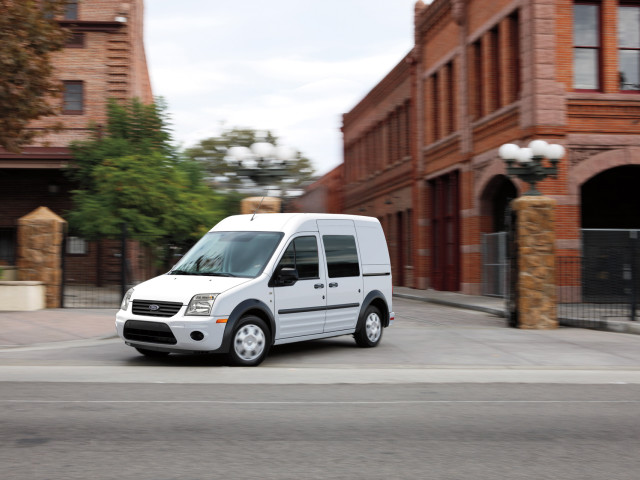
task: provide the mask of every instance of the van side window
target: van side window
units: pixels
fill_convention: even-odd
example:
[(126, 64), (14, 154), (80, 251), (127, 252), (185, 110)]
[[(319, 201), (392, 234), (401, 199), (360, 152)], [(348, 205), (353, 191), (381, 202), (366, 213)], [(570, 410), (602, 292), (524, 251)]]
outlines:
[(315, 236), (296, 237), (289, 245), (279, 263), (277, 269), (285, 267), (296, 268), (298, 272), (299, 279), (315, 279), (319, 278), (319, 271), (318, 248)]
[(354, 236), (348, 235), (323, 235), (323, 241), (327, 259), (328, 273), (330, 278), (359, 276), (359, 265), (356, 245)]

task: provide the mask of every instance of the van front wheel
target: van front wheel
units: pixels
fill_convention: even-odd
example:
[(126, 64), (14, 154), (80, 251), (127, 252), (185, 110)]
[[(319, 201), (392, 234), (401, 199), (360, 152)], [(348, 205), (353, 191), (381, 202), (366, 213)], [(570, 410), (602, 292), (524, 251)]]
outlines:
[(264, 359), (269, 349), (269, 331), (264, 321), (260, 317), (250, 315), (240, 319), (237, 326), (235, 327), (228, 356), (231, 363), (238, 366), (258, 366)]
[(374, 306), (369, 306), (365, 312), (365, 316), (364, 323), (358, 332), (354, 333), (354, 338), (358, 346), (365, 348), (375, 347), (381, 340), (383, 329), (382, 318), (379, 309)]

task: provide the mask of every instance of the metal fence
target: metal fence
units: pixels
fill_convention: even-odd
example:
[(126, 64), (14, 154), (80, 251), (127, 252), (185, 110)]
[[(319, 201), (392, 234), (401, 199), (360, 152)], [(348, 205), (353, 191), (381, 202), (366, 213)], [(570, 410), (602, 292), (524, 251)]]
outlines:
[(105, 238), (89, 242), (73, 236), (66, 237), (63, 261), (63, 273), (62, 306), (68, 308), (117, 308), (127, 289), (168, 270), (190, 248), (191, 244), (179, 245), (169, 244), (162, 238), (152, 235), (138, 235), (131, 239), (124, 228), (120, 238)]
[(507, 292), (507, 271), (508, 267), (507, 250), (507, 232), (498, 232), (482, 235), (482, 259), (483, 263), (482, 290), (483, 295), (488, 296), (505, 297)]
[(584, 229), (582, 233), (583, 257), (558, 257), (557, 262), (558, 306), (558, 316), (560, 323), (591, 328), (601, 327), (604, 320), (637, 320), (637, 308), (640, 291), (640, 235), (638, 230), (620, 230)]

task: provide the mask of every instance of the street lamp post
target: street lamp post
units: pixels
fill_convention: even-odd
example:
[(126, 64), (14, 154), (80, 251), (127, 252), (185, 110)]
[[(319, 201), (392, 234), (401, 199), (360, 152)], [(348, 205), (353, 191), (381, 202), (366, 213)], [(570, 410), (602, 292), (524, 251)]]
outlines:
[[(537, 190), (536, 184), (548, 177), (557, 177), (559, 160), (566, 154), (562, 145), (548, 143), (542, 140), (531, 141), (528, 147), (522, 148), (514, 144), (503, 144), (499, 150), (499, 155), (506, 163), (507, 174), (519, 178), (530, 185), (530, 190), (520, 197), (512, 201), (511, 206), (516, 218), (510, 241), (510, 270), (508, 308), (509, 325), (532, 329), (544, 329), (557, 328), (557, 288), (555, 272), (556, 256), (555, 208), (556, 202), (553, 198), (544, 196)], [(549, 165), (543, 164), (546, 158)]]
[(235, 146), (229, 148), (226, 159), (229, 164), (234, 167), (235, 171), (238, 176), (248, 178), (256, 185), (267, 188), (274, 185), (286, 177), (289, 171), (287, 167), (287, 163), (295, 158), (296, 153), (292, 148), (285, 146), (276, 146), (267, 142), (256, 142), (249, 147)]
[[(504, 144), (499, 149), (499, 155), (506, 163), (508, 175), (517, 177), (530, 184), (530, 190), (523, 195), (538, 196), (542, 194), (536, 189), (536, 184), (549, 176), (557, 179), (557, 164), (565, 153), (564, 147), (557, 144), (549, 144), (543, 140), (534, 140), (525, 148), (521, 148), (517, 145), (513, 144)], [(543, 159), (547, 158), (551, 166), (543, 166)]]

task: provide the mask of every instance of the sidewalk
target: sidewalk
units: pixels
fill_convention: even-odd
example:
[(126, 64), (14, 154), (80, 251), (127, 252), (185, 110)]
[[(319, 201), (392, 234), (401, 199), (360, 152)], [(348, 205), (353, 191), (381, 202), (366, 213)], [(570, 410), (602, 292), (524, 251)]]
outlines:
[[(417, 290), (404, 287), (394, 287), (394, 297), (422, 301), (442, 305), (484, 312), (505, 318), (506, 309), (504, 298), (467, 295), (453, 292), (447, 292), (431, 290)], [(602, 320), (590, 320), (589, 322), (594, 325), (594, 329), (619, 333), (640, 334), (640, 322), (620, 319), (604, 319)], [(584, 328), (579, 321), (573, 321), (570, 319), (560, 319), (560, 326)]]
[[(64, 309), (48, 309), (31, 312), (0, 312), (0, 349), (57, 342), (93, 339), (112, 338), (116, 336), (114, 323), (116, 310), (112, 308), (92, 309), (83, 309), (68, 308)], [(394, 297), (427, 302), (441, 305), (478, 311), (502, 317), (506, 316), (504, 299), (492, 297), (465, 295), (459, 293), (430, 290), (418, 290), (402, 287), (394, 287)], [(640, 322), (604, 320), (600, 322), (599, 329), (615, 332), (640, 334)]]
[(116, 308), (90, 309), (59, 308), (57, 309), (47, 309), (29, 312), (10, 312), (0, 311), (0, 349), (57, 342), (115, 337), (115, 320)]

